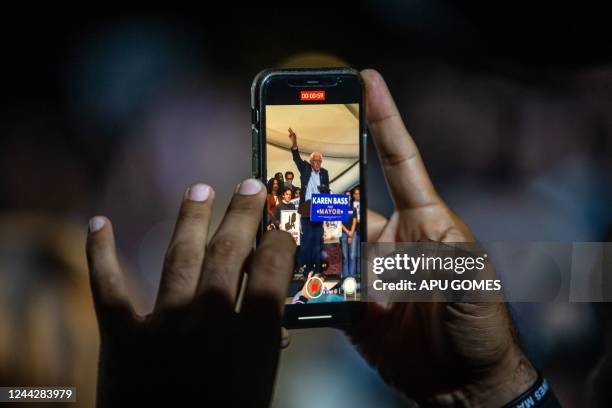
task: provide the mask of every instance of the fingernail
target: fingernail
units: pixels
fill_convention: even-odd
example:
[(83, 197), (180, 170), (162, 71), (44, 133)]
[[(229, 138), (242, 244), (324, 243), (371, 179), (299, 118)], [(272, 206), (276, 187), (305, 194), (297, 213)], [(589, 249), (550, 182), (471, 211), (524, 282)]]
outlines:
[(92, 218), (91, 218), (89, 222), (89, 231), (91, 232), (95, 232), (103, 228), (105, 224), (105, 218), (100, 216), (96, 216)]
[(281, 344), (280, 346), (281, 348), (285, 348), (288, 347), (289, 343), (289, 340), (285, 338), (281, 340)]
[(205, 184), (199, 183), (200, 184), (195, 184), (190, 187), (188, 191), (188, 198), (193, 201), (202, 202), (206, 201), (209, 198), (211, 187)]
[(242, 195), (254, 195), (260, 192), (261, 191), (262, 185), (258, 180), (254, 179), (246, 179), (240, 184), (238, 189), (238, 193)]

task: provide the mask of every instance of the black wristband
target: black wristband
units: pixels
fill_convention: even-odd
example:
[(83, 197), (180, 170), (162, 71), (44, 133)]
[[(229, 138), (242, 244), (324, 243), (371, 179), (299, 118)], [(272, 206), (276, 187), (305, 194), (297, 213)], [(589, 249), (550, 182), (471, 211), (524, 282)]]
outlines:
[(503, 406), (502, 408), (525, 408), (532, 407), (555, 408), (560, 408), (561, 406), (549, 385), (548, 381), (544, 378), (539, 370), (537, 372), (538, 376), (534, 384), (527, 390), (519, 396)]

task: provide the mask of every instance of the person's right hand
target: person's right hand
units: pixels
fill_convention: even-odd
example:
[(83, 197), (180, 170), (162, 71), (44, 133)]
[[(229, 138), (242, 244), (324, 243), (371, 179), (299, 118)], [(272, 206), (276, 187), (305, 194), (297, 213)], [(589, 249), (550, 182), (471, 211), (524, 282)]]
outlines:
[[(502, 406), (530, 387), (536, 380), (536, 372), (519, 347), (506, 305), (502, 303), (398, 303), (385, 307), (369, 302), (365, 319), (347, 333), (369, 363), (376, 367), (384, 379), (409, 397), (419, 401), (442, 406)], [(474, 241), (474, 237), (464, 222), (447, 206), (434, 189), (414, 141), (405, 127), (383, 78), (375, 70), (366, 70), (361, 73), (365, 84), (368, 125), (379, 155), (390, 192), (395, 204), (395, 211), (389, 219), (368, 211), (368, 242), (415, 242), (420, 241), (461, 242)]]
[(292, 144), (292, 147), (296, 147), (297, 145), (297, 136), (294, 131), (290, 128), (288, 129), (289, 133), (289, 138)]

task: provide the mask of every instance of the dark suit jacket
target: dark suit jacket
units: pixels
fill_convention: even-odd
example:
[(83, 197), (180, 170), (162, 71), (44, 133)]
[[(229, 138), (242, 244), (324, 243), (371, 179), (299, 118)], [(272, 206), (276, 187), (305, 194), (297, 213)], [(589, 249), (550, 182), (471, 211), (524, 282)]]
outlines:
[[(300, 196), (300, 204), (304, 203), (305, 199), (306, 191), (310, 177), (312, 172), (312, 168), (309, 162), (301, 159), (298, 149), (291, 149), (292, 153), (293, 159), (297, 167), (300, 174), (301, 191)], [(319, 172), (320, 182), (321, 185), (325, 185), (329, 187), (329, 175), (327, 169), (321, 168)]]

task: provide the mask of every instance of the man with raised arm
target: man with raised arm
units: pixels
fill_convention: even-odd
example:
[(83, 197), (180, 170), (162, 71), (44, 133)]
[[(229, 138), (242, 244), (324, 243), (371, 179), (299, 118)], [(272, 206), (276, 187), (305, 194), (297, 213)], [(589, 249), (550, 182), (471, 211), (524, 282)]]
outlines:
[(321, 167), (322, 161), (322, 154), (317, 151), (313, 151), (310, 155), (309, 161), (303, 160), (300, 155), (297, 143), (297, 134), (289, 127), (289, 137), (292, 144), (291, 148), (293, 159), (299, 172), (301, 186), (300, 205), (302, 238), (298, 260), (301, 265), (306, 265), (305, 274), (312, 270), (316, 273), (321, 272), (321, 252), (323, 232), (323, 224), (320, 222), (311, 222), (309, 210), (313, 194), (329, 190), (329, 174), (327, 170)]

